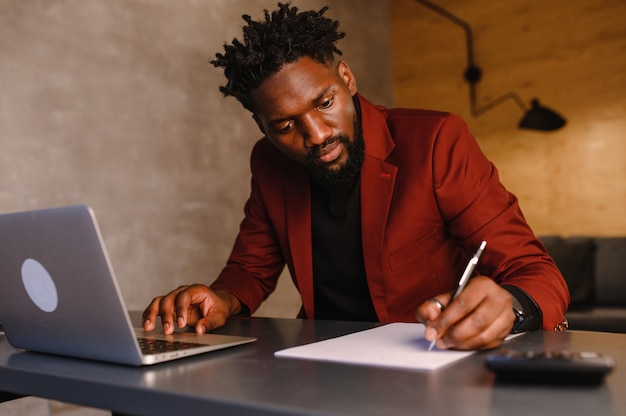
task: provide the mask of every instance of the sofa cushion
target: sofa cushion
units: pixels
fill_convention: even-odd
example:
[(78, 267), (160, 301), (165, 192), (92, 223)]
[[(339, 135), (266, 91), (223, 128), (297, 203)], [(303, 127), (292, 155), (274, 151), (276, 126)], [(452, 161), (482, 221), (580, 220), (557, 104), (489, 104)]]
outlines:
[(552, 258), (563, 275), (569, 289), (571, 299), (569, 309), (574, 310), (586, 309), (591, 307), (594, 300), (594, 267), (594, 254), (595, 248), (594, 239), (587, 237), (573, 237), (563, 238), (559, 236), (547, 236), (539, 238)]
[(599, 306), (617, 306), (626, 307), (626, 237), (607, 237), (605, 238), (596, 238), (595, 283), (595, 303)]
[(574, 330), (626, 333), (626, 308), (612, 307), (597, 307), (587, 311), (581, 311), (571, 310), (566, 313), (566, 317), (569, 322), (569, 329)]

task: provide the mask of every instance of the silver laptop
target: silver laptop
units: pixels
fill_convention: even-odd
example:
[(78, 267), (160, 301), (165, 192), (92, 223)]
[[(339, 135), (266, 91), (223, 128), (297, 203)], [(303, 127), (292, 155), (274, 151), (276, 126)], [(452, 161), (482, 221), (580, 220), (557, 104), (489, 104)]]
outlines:
[(0, 215), (0, 321), (8, 341), (15, 348), (132, 365), (147, 365), (251, 342), (256, 338), (213, 334), (198, 335), (192, 332), (179, 331), (167, 337), (157, 330), (147, 334), (140, 328), (133, 328), (109, 259), (93, 212), (88, 206), (77, 205), (64, 207)]

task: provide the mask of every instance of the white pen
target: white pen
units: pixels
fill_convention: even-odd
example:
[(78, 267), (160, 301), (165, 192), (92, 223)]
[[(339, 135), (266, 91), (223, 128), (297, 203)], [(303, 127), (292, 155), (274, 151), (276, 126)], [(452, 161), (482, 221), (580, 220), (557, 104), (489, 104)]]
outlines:
[[(456, 290), (453, 295), (448, 305), (461, 293), (467, 284), (486, 246), (486, 241), (482, 241), (479, 247), (475, 253), (469, 261), (460, 279)], [(432, 350), (437, 340), (435, 339), (431, 341), (429, 346), (428, 351)]]

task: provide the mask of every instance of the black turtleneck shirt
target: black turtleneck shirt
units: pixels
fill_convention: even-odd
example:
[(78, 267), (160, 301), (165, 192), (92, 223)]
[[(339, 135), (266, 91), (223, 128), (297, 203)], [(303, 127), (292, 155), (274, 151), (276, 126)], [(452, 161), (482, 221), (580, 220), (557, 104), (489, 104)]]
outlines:
[(312, 219), (312, 238), (314, 287), (315, 319), (321, 319), (364, 321), (374, 322), (378, 320), (371, 299), (365, 272), (361, 237), (360, 178), (353, 183), (341, 188), (327, 189), (311, 181)]

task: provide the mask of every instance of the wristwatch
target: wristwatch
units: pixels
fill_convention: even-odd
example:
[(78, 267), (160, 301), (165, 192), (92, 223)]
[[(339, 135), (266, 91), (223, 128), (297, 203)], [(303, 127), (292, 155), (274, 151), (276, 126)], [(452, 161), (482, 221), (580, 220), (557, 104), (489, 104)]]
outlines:
[(511, 295), (512, 297), (512, 305), (513, 311), (515, 315), (515, 321), (511, 331), (511, 333), (517, 333), (524, 332), (524, 329), (523, 329), (526, 318), (523, 308), (521, 304), (515, 296)]

